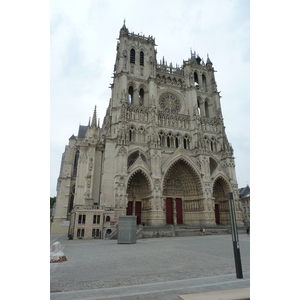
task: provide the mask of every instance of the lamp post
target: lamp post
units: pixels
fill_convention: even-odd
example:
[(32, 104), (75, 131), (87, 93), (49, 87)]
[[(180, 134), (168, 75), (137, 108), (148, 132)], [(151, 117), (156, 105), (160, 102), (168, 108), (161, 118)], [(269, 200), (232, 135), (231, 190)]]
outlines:
[(235, 207), (233, 197), (233, 193), (229, 191), (228, 196), (229, 208), (231, 224), (232, 239), (233, 243), (234, 256), (235, 260), (236, 274), (237, 278), (243, 278), (241, 260), (240, 253), (240, 249), (238, 237), (236, 222), (235, 209)]

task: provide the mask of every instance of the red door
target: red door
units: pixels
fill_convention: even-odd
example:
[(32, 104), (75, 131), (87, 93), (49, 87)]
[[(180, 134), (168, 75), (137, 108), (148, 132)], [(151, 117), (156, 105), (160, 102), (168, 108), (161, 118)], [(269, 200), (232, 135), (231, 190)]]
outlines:
[(215, 221), (217, 225), (220, 224), (219, 209), (219, 204), (215, 204)]
[(126, 215), (132, 215), (133, 207), (133, 202), (131, 201), (129, 201), (127, 207), (126, 211)]
[(166, 198), (166, 223), (169, 224), (173, 224), (173, 202), (172, 198)]
[(141, 224), (141, 202), (136, 202), (135, 205), (135, 214), (137, 217), (137, 224)]
[(182, 208), (182, 199), (180, 198), (176, 198), (176, 210), (177, 220), (177, 224), (183, 224)]

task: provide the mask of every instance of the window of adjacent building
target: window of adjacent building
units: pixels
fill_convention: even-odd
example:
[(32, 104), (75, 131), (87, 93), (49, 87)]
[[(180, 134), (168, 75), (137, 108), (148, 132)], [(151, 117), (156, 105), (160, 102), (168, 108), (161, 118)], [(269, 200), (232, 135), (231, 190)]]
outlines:
[(95, 237), (95, 229), (92, 229), (92, 237)]
[(99, 233), (100, 233), (99, 229), (96, 229), (96, 237), (99, 237)]
[(130, 51), (130, 63), (136, 64), (135, 63), (135, 51), (136, 50), (132, 49)]
[(106, 219), (106, 221), (110, 221), (110, 216), (107, 216)]
[(144, 54), (142, 50), (140, 53), (140, 65), (143, 66), (144, 66)]
[(99, 224), (100, 222), (100, 215), (94, 215), (93, 218), (93, 224)]
[(81, 215), (81, 213), (78, 217), (78, 224), (85, 224), (86, 216), (87, 215)]
[(84, 229), (82, 228), (81, 230), (80, 227), (77, 231), (77, 236), (78, 238), (83, 237), (84, 237)]

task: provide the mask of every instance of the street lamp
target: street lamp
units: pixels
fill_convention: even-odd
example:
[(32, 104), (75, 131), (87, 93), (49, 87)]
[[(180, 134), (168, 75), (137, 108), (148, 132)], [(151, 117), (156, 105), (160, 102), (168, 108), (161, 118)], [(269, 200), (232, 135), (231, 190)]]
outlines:
[(232, 239), (233, 243), (234, 256), (235, 260), (236, 274), (237, 278), (243, 278), (241, 261), (240, 252), (240, 247), (238, 237), (236, 222), (235, 209), (235, 207), (233, 197), (233, 193), (229, 191), (228, 196), (229, 208), (231, 224)]

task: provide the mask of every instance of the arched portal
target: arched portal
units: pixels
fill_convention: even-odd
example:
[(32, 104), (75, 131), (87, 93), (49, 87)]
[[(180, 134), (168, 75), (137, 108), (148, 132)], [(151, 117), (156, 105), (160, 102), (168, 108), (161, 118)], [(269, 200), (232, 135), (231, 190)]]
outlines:
[(150, 206), (151, 207), (150, 203), (152, 194), (151, 190), (151, 186), (147, 176), (142, 170), (138, 170), (131, 176), (128, 182), (127, 187), (128, 202), (126, 210), (126, 215), (133, 215), (137, 216), (137, 224), (141, 224), (143, 222), (147, 223), (147, 217), (146, 213)]
[(199, 215), (202, 205), (203, 195), (201, 183), (199, 176), (192, 166), (184, 159), (181, 158), (171, 165), (167, 171), (163, 181), (163, 196), (165, 200), (166, 223), (168, 224), (199, 223)]
[(230, 224), (230, 220), (229, 209), (228, 200), (227, 196), (230, 191), (230, 188), (227, 182), (221, 177), (220, 177), (214, 182), (213, 187), (213, 194), (215, 205), (215, 221), (217, 225), (220, 224)]

